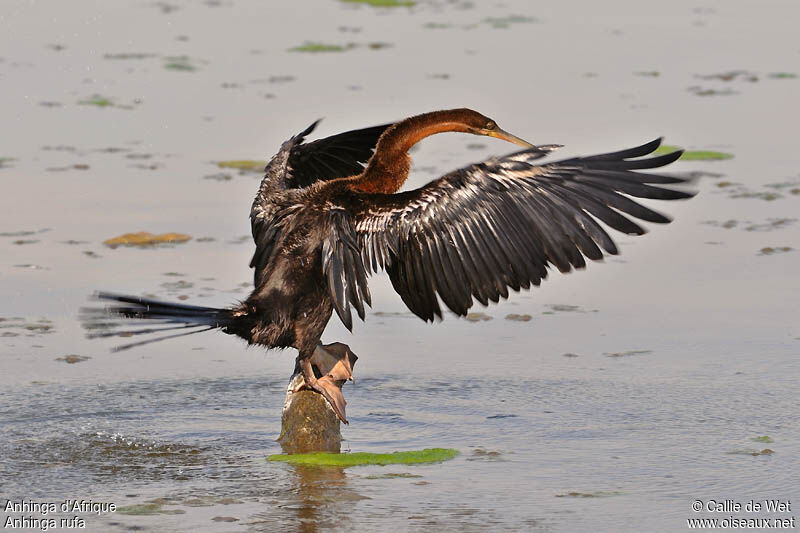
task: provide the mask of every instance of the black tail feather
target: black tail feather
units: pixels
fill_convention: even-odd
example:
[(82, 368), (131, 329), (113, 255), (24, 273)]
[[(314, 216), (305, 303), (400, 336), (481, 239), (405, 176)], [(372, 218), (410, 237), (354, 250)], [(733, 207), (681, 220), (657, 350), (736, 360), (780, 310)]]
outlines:
[[(87, 338), (100, 338), (117, 336), (126, 337), (137, 335), (157, 334), (162, 332), (178, 330), (192, 330), (179, 333), (167, 335), (115, 347), (112, 351), (119, 351), (163, 340), (216, 329), (224, 329), (232, 323), (233, 317), (230, 309), (208, 307), (166, 302), (146, 298), (103, 292), (96, 292), (94, 299), (115, 302), (102, 308), (86, 308), (81, 311), (83, 326), (87, 331)], [(130, 329), (118, 329), (129, 325), (131, 319), (137, 320), (137, 324), (150, 327)], [(151, 327), (161, 325), (166, 327)]]

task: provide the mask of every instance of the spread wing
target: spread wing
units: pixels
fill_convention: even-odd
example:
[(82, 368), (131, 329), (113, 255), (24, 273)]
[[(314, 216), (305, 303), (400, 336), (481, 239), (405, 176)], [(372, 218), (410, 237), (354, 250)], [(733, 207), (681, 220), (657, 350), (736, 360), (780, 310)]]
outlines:
[[(646, 232), (634, 219), (666, 224), (671, 219), (640, 204), (629, 197), (670, 200), (693, 197), (693, 193), (665, 188), (660, 185), (685, 182), (679, 178), (635, 171), (665, 166), (679, 158), (680, 152), (643, 159), (632, 159), (652, 153), (660, 144), (660, 139), (639, 147), (616, 152), (537, 165), (532, 163), (555, 147), (537, 147), (460, 169), (415, 190), (389, 195), (355, 193), (345, 201), (367, 271), (387, 270), (393, 285), (411, 311), (427, 321), (443, 315), (436, 295), (456, 314), (465, 315), (475, 299), (485, 305), (508, 296), (508, 288), (515, 290), (541, 284), (551, 264), (563, 272), (586, 266), (585, 258), (600, 260), (607, 254), (618, 254), (617, 247), (599, 221), (616, 230), (635, 236)], [(343, 270), (346, 284), (357, 285), (360, 281)]]
[(279, 151), (274, 155), (265, 168), (265, 174), (251, 209), (251, 231), (257, 247), (249, 266), (256, 269), (254, 282), (258, 285), (259, 273), (269, 260), (280, 235), (282, 214), (287, 213), (286, 206), (291, 203), (292, 190), (306, 187), (317, 181), (326, 181), (360, 173), (371, 156), (380, 136), (391, 124), (350, 131), (304, 144), (305, 137), (312, 133), (318, 124), (319, 119), (300, 133), (283, 143)]
[(328, 181), (332, 179), (354, 175), (360, 173), (371, 156), (380, 136), (392, 124), (386, 124), (368, 128), (349, 131), (305, 144), (299, 144), (294, 146), (288, 159), (290, 173), (286, 179), (286, 186), (292, 188), (302, 188), (310, 185), (317, 181)]

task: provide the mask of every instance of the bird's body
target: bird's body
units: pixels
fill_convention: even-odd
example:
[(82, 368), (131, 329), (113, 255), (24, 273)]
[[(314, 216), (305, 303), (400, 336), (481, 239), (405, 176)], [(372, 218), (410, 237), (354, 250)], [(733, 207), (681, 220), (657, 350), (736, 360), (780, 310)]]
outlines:
[[(306, 385), (323, 394), (343, 421), (344, 401), (330, 376), (315, 375), (310, 361), (334, 310), (347, 328), (352, 329), (351, 307), (364, 320), (366, 305), (372, 305), (367, 281), (370, 274), (386, 269), (394, 287), (411, 311), (427, 321), (443, 317), (439, 299), (457, 315), (465, 315), (475, 299), (484, 305), (541, 282), (551, 264), (563, 272), (586, 266), (584, 257), (601, 260), (603, 253), (617, 254), (616, 246), (598, 221), (627, 234), (642, 234), (645, 230), (624, 215), (662, 224), (670, 219), (631, 200), (629, 196), (670, 200), (692, 196), (688, 193), (652, 185), (683, 182), (678, 178), (632, 171), (663, 166), (679, 158), (680, 152), (646, 159), (631, 159), (652, 153), (659, 141), (619, 152), (540, 165), (532, 163), (558, 147), (554, 145), (536, 147), (501, 130), (490, 119), (469, 109), (430, 112), (393, 124), (349, 132), (303, 144), (317, 123), (286, 142), (268, 164), (250, 213), (256, 249), (250, 266), (254, 268), (254, 291), (238, 305), (224, 309), (197, 307), (103, 293), (99, 296), (122, 303), (106, 310), (118, 315), (197, 327), (218, 328), (256, 345), (298, 349), (298, 367), (304, 374)], [(520, 152), (458, 169), (418, 189), (398, 193), (410, 171), (409, 149), (426, 136), (449, 130), (496, 137), (528, 147)]]

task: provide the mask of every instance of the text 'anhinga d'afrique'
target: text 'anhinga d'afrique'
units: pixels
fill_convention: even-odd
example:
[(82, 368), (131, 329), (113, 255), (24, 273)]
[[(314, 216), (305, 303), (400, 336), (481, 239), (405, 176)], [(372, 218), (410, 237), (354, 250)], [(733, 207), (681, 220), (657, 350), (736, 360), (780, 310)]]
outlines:
[[(99, 298), (117, 302), (102, 311), (123, 317), (144, 319), (191, 329), (178, 335), (218, 328), (245, 339), (249, 344), (298, 349), (297, 365), (307, 386), (323, 395), (341, 420), (346, 422), (344, 400), (336, 382), (350, 377), (349, 363), (315, 373), (311, 360), (334, 309), (348, 330), (352, 328), (351, 306), (362, 320), (371, 301), (367, 279), (372, 273), (385, 269), (395, 290), (413, 313), (427, 321), (443, 315), (439, 300), (457, 315), (465, 316), (475, 300), (484, 305), (508, 297), (509, 291), (541, 284), (552, 264), (562, 273), (585, 266), (585, 257), (596, 261), (619, 250), (599, 222), (628, 235), (646, 233), (632, 218), (662, 224), (671, 219), (634, 201), (630, 197), (666, 200), (689, 198), (693, 193), (660, 187), (685, 181), (679, 178), (635, 171), (662, 167), (680, 158), (681, 151), (638, 160), (658, 148), (661, 139), (623, 151), (540, 164), (534, 164), (559, 146), (534, 146), (500, 129), (494, 121), (471, 109), (455, 109), (418, 115), (396, 123), (351, 131), (305, 144), (303, 139), (314, 130), (316, 123), (284, 143), (267, 165), (250, 216), (256, 249), (250, 265), (254, 270), (254, 290), (244, 301), (230, 308), (199, 307), (99, 292)], [(524, 146), (524, 150), (455, 170), (415, 190), (398, 192), (410, 174), (409, 149), (423, 138), (441, 132), (461, 132), (495, 137)], [(153, 333), (174, 327), (142, 329), (126, 333)]]

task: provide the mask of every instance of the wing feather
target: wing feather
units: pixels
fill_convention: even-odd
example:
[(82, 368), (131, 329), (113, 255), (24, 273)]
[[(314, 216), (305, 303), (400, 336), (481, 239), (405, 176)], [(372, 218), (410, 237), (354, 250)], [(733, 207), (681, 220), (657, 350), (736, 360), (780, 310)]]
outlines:
[(618, 249), (600, 222), (625, 234), (640, 235), (646, 231), (635, 220), (668, 224), (670, 218), (636, 202), (631, 197), (664, 200), (690, 198), (694, 193), (659, 186), (663, 184), (681, 184), (685, 179), (635, 171), (658, 168), (678, 160), (680, 152), (642, 159), (630, 159), (647, 155), (660, 145), (660, 139), (627, 150), (536, 165), (531, 162), (553, 147), (526, 150), (457, 170), (416, 190), (389, 195), (349, 192), (342, 205), (353, 222), (360, 252), (357, 257), (371, 272), (386, 268), (393, 285), (411, 311), (427, 321), (442, 316), (438, 298), (454, 313), (464, 316), (475, 300), (485, 305), (508, 297), (509, 289), (518, 290), (542, 283), (552, 266), (563, 272), (586, 267), (586, 259), (601, 260), (605, 254), (618, 254)]

